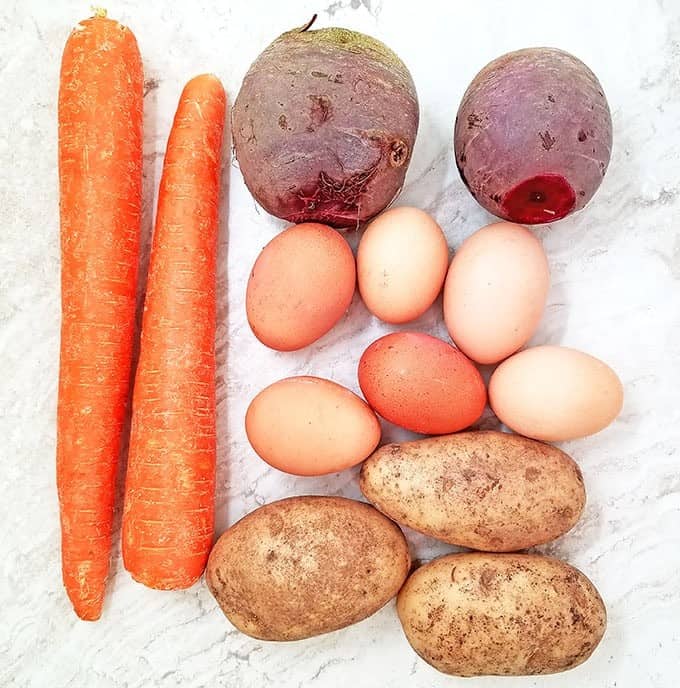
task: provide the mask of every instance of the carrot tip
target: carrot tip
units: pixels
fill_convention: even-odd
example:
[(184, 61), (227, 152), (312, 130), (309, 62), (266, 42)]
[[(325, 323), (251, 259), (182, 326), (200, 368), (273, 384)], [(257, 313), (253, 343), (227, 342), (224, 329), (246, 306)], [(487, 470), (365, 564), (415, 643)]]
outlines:
[(99, 620), (101, 617), (101, 609), (97, 610), (85, 609), (87, 610), (76, 611), (76, 613), (81, 620), (86, 621), (93, 622)]
[(103, 599), (99, 598), (94, 600), (87, 600), (80, 598), (76, 595), (69, 593), (69, 597), (72, 603), (74, 611), (81, 620), (88, 621), (97, 621), (102, 616)]

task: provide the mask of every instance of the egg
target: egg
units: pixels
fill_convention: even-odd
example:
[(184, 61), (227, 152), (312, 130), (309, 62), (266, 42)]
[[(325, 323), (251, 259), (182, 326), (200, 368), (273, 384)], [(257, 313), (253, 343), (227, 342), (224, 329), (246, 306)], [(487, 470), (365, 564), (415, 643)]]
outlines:
[(464, 354), (449, 344), (427, 334), (414, 332), (397, 332), (385, 336), (372, 343), (361, 357), (358, 370), (359, 384), (366, 399), (372, 408), (388, 421), (415, 432), (426, 434), (442, 434), (456, 432), (474, 423), (481, 416), (486, 400), (486, 390), (480, 373)]
[(480, 229), (463, 242), (453, 259), (446, 278), (443, 300), (445, 322), (450, 335), (456, 346), (478, 363), (489, 364), (503, 360), (526, 344), (536, 330), (544, 310), (550, 282), (548, 262), (540, 241), (524, 227), (507, 222), (498, 222)]
[(246, 309), (248, 321), (255, 336), (268, 347), (282, 351), (296, 350), (307, 346), (329, 331), (348, 309), (354, 293), (356, 281), (356, 268), (353, 254), (345, 239), (335, 230), (319, 223), (304, 223), (287, 228), (269, 242), (256, 260), (248, 282), (246, 294)]
[(441, 290), (448, 266), (448, 248), (446, 239), (440, 227), (431, 216), (419, 209), (410, 207), (396, 207), (381, 214), (368, 225), (361, 239), (357, 254), (358, 285), (363, 300), (369, 311), (387, 323), (406, 323), (422, 315), (433, 303)]
[(265, 461), (279, 470), (296, 475), (311, 476), (337, 472), (358, 464), (371, 454), (380, 441), (381, 429), (376, 415), (362, 399), (341, 385), (325, 379), (301, 375), (278, 381), (261, 391), (251, 402), (246, 415), (246, 433), (255, 452)]
[(606, 427), (617, 417), (623, 405), (623, 388), (615, 372), (599, 359), (577, 350), (558, 346), (540, 346), (521, 351), (500, 364), (491, 377), (489, 385), (490, 405), (500, 420), (514, 431), (528, 437), (545, 441), (564, 441), (594, 434)]

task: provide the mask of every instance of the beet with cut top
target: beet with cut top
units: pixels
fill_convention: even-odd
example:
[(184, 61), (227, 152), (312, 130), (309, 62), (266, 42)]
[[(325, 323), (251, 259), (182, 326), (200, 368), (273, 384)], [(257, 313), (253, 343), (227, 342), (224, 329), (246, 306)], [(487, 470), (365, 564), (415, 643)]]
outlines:
[(504, 219), (523, 224), (539, 224), (558, 220), (584, 207), (598, 189), (609, 163), (612, 141), (612, 125), (609, 107), (598, 79), (586, 65), (568, 53), (554, 48), (530, 48), (506, 54), (491, 62), (479, 72), (464, 94), (456, 119), (454, 141), (456, 162), (462, 179), (478, 202), (491, 213)]
[(419, 114), (416, 92), (410, 73), (395, 53), (378, 41), (360, 33), (336, 27), (310, 31), (308, 25), (280, 35), (254, 62), (245, 77), (232, 112), (233, 137), (236, 155), (246, 184), (257, 201), (270, 213), (294, 223), (314, 221), (337, 227), (348, 227), (369, 219), (385, 208), (401, 190), (416, 136)]

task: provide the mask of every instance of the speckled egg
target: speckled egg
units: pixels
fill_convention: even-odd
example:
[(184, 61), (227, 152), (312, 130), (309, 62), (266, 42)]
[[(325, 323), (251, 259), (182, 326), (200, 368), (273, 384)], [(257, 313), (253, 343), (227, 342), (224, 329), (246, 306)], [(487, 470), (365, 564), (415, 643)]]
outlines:
[(577, 350), (558, 346), (541, 346), (521, 351), (505, 361), (494, 371), (489, 384), (490, 405), (500, 420), (514, 431), (525, 436), (545, 441), (564, 441), (597, 433), (611, 423), (620, 412), (623, 402), (623, 387), (615, 372), (607, 365), (595, 357)]
[(363, 300), (369, 311), (385, 322), (394, 323), (408, 322), (422, 315), (433, 303), (441, 290), (448, 267), (448, 248), (446, 239), (440, 227), (432, 217), (420, 209), (409, 207), (396, 207), (381, 214), (368, 225), (361, 239), (357, 254), (357, 269), (359, 289)]
[(361, 462), (376, 448), (381, 436), (381, 429), (376, 415), (362, 399), (345, 387), (325, 379), (307, 376), (301, 376), (281, 380), (267, 387), (253, 399), (246, 413), (246, 432), (253, 449), (262, 459), (279, 470), (296, 475), (321, 475), (343, 470)]
[(372, 343), (361, 357), (358, 374), (360, 387), (370, 406), (388, 421), (415, 432), (426, 434), (444, 434), (458, 431), (474, 423), (481, 416), (486, 400), (486, 389), (480, 373), (464, 354), (449, 344), (427, 334), (414, 332), (399, 332), (386, 335)]
[(537, 328), (545, 306), (550, 280), (548, 262), (540, 241), (528, 230), (518, 225), (507, 222), (498, 222), (480, 229), (464, 241), (451, 262), (444, 289), (444, 314), (447, 328), (455, 344), (472, 359), (483, 364), (495, 363), (507, 357), (526, 344)]
[(354, 293), (356, 281), (356, 268), (353, 254), (345, 239), (336, 231), (327, 226), (316, 223), (306, 223), (289, 227), (267, 244), (256, 261), (248, 282), (246, 294), (246, 309), (248, 321), (254, 334), (263, 344), (280, 351), (296, 350), (309, 345), (328, 332), (348, 309)]

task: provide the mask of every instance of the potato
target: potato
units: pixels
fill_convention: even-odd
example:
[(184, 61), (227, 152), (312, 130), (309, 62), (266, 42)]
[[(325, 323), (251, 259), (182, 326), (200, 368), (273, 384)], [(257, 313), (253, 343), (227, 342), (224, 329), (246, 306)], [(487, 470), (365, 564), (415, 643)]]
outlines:
[(606, 612), (603, 602), (594, 586), (580, 571), (558, 560), (537, 555), (515, 554), (465, 553), (444, 556), (425, 565), (412, 574), (398, 595), (397, 611), (408, 641), (424, 660), (442, 672), (461, 676), (549, 674), (570, 669), (586, 661), (600, 641), (606, 628)]
[(207, 585), (227, 617), (242, 632), (259, 639), (280, 641), (302, 639), (339, 629), (371, 616), (395, 596), (407, 576), (410, 566), (408, 546), (400, 529), (370, 505), (341, 497), (303, 496), (285, 499), (266, 505), (245, 516), (220, 537), (210, 555), (206, 572)]
[(313, 221), (336, 227), (352, 227), (374, 216), (391, 203), (401, 190), (414, 146), (419, 116), (417, 95), (410, 73), (398, 56), (381, 42), (367, 35), (337, 27), (308, 31), (310, 25), (284, 33), (265, 49), (248, 70), (233, 107), (232, 128), (235, 151), (245, 183), (257, 201), (270, 213), (293, 223)]
[(530, 48), (509, 53), (494, 60), (478, 73), (463, 96), (456, 118), (454, 140), (455, 158), (462, 179), (478, 202), (491, 213), (510, 221), (522, 224), (537, 224), (555, 221), (584, 207), (598, 189), (609, 163), (612, 144), (612, 123), (609, 107), (600, 82), (585, 64), (569, 53), (551, 48)]
[(490, 431), (463, 433), (383, 446), (371, 455), (362, 466), (360, 484), (362, 492), (380, 511), (398, 522), (431, 536), (453, 544), (486, 551), (514, 551), (547, 542), (567, 532), (577, 521), (585, 504), (585, 492), (581, 473), (575, 462), (558, 448), (516, 435)]

